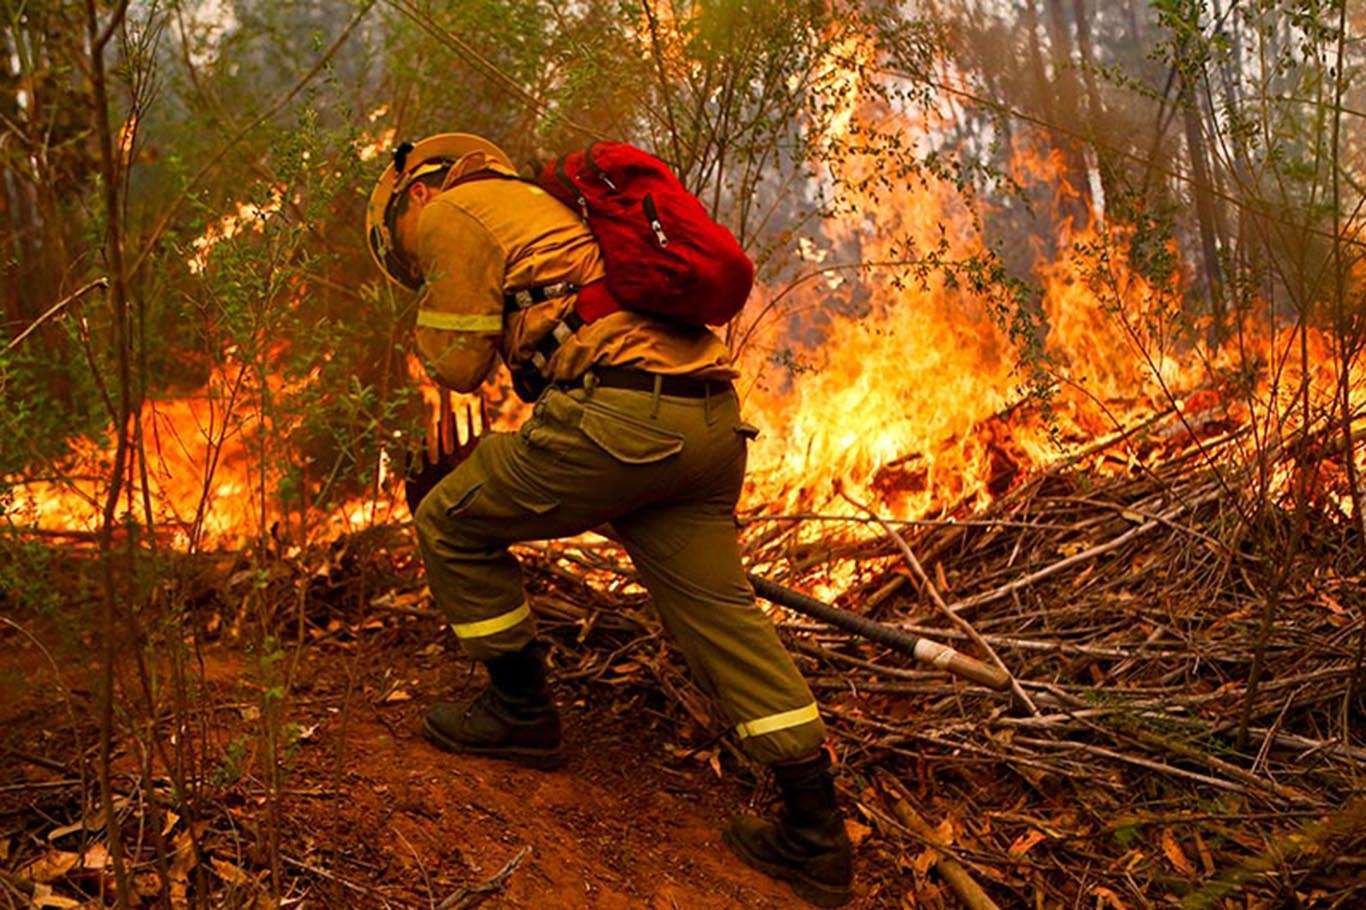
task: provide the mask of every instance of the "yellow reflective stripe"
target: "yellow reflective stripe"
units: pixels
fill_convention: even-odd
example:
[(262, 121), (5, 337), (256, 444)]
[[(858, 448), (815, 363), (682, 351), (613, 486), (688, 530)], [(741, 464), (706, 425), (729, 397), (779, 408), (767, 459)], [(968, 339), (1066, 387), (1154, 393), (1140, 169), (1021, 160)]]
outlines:
[(490, 636), (514, 627), (531, 616), (531, 611), (528, 604), (523, 603), (520, 607), (492, 618), (475, 622), (450, 625), (458, 638), (474, 638)]
[(820, 716), (818, 706), (814, 702), (804, 707), (740, 723), (736, 729), (741, 739), (775, 732), (792, 727), (819, 720)]
[(426, 309), (419, 309), (417, 317), (417, 326), (449, 331), (492, 333), (502, 332), (502, 314), (466, 314), (442, 312)]

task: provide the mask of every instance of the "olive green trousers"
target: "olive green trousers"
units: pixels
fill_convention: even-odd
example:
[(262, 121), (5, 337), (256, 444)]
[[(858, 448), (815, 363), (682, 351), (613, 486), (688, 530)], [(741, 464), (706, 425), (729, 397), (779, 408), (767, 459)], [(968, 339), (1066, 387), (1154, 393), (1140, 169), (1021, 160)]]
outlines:
[(482, 660), (523, 647), (536, 634), (517, 559), (507, 549), (514, 542), (571, 536), (609, 523), (623, 542), (665, 626), (676, 641), (697, 681), (716, 701), (754, 759), (771, 762), (807, 755), (821, 745), (825, 732), (813, 695), (758, 604), (741, 565), (734, 510), (743, 483), (750, 426), (741, 422), (737, 398), (730, 389), (697, 399), (591, 386), (587, 389), (547, 389), (518, 433), (485, 436), (468, 458), (422, 501), (414, 520), (431, 590), (468, 654)]

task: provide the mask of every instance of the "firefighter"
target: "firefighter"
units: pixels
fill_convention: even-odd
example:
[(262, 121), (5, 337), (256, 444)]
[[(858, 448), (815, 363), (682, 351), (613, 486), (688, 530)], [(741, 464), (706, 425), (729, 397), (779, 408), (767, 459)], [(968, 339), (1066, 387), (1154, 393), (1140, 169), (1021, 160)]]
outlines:
[[(482, 385), (501, 357), (525, 398), (538, 391), (531, 415), (516, 433), (489, 434), (421, 500), (413, 517), (431, 591), (467, 654), (485, 664), (490, 684), (469, 702), (432, 705), (424, 721), (424, 734), (439, 747), (553, 769), (562, 762), (560, 719), (548, 685), (545, 645), (539, 641), (510, 543), (572, 536), (610, 523), (697, 681), (715, 700), (751, 756), (771, 766), (785, 806), (776, 821), (737, 815), (723, 834), (726, 842), (748, 865), (789, 882), (798, 895), (819, 906), (840, 906), (851, 895), (851, 849), (837, 805), (821, 717), (811, 692), (756, 600), (741, 565), (734, 511), (744, 478), (747, 441), (757, 432), (741, 419), (730, 350), (714, 333), (623, 309), (567, 332), (562, 318), (574, 308), (574, 294), (556, 291), (593, 285), (605, 273), (600, 247), (579, 214), (518, 173), (501, 149), (472, 134), (443, 134), (399, 147), (371, 194), (366, 231), (372, 255), (389, 278), (420, 293), (416, 346), (431, 375), (442, 385), (466, 394)], [(550, 289), (508, 308), (506, 292), (526, 288)]]

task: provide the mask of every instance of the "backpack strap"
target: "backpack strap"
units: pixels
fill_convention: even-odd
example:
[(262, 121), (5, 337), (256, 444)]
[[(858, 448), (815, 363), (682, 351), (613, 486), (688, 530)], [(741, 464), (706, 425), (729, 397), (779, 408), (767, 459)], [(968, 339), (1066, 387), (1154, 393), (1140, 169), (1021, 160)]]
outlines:
[(577, 292), (580, 288), (575, 284), (568, 281), (520, 289), (504, 293), (504, 309), (505, 313), (526, 309), (549, 300), (570, 295)]
[[(534, 347), (530, 360), (542, 377), (548, 374), (548, 362), (560, 346), (582, 327), (623, 308), (607, 290), (605, 281), (600, 279), (582, 287), (572, 282), (566, 281), (512, 290), (504, 292), (504, 317), (554, 299), (577, 294), (575, 305)], [(490, 167), (480, 167), (452, 179), (442, 186), (442, 191), (470, 182), (493, 179), (517, 181), (544, 189), (538, 181)], [(577, 201), (583, 218), (587, 218), (587, 203), (564, 169), (564, 159), (560, 159), (557, 166), (557, 177)]]
[(608, 291), (605, 280), (597, 280), (581, 288), (571, 282), (562, 282), (510, 291), (504, 294), (504, 314), (521, 311), (546, 301), (574, 294), (578, 295), (573, 308), (560, 320), (535, 345), (529, 360), (542, 375), (547, 375), (549, 362), (558, 349), (581, 328), (623, 308)]
[(589, 214), (588, 203), (583, 193), (568, 175), (566, 168), (567, 155), (558, 159), (555, 163), (554, 173), (557, 180), (567, 192), (570, 198), (574, 199), (577, 205), (579, 215), (584, 222), (588, 221)]

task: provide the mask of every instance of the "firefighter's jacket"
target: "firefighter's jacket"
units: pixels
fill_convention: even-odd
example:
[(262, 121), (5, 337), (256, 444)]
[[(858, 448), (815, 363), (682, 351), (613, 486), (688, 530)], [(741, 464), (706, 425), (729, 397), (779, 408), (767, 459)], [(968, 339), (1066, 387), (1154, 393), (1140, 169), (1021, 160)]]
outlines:
[[(537, 344), (574, 305), (572, 294), (504, 315), (504, 292), (568, 282), (580, 287), (603, 277), (603, 260), (595, 239), (577, 214), (535, 185), (521, 180), (493, 178), (462, 181), (438, 195), (420, 213), (412, 251), (425, 279), (417, 320), (417, 347), (434, 379), (460, 392), (471, 392), (487, 378), (500, 354), (510, 368), (534, 370), (529, 362)], [(571, 382), (594, 365), (628, 367), (659, 373), (728, 380), (735, 378), (728, 347), (710, 330), (668, 324), (641, 314), (620, 310), (584, 326), (557, 349), (547, 364), (546, 379)]]

